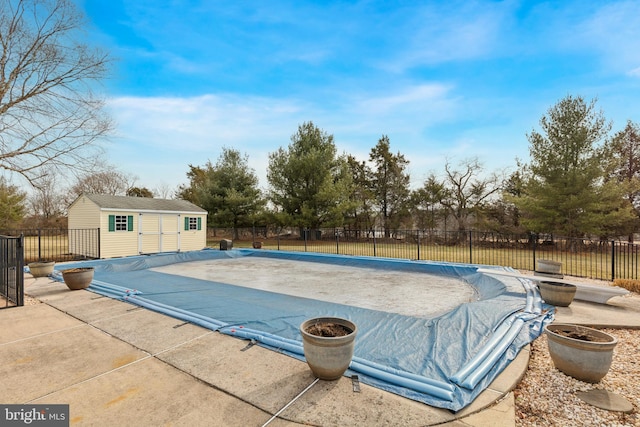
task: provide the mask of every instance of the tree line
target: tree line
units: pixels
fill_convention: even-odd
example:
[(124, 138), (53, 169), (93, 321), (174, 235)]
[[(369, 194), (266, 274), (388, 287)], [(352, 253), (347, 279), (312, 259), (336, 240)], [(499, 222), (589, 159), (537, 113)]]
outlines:
[(468, 159), (456, 164), (446, 161), (442, 175), (432, 172), (417, 189), (411, 189), (410, 162), (401, 152), (392, 152), (389, 136), (382, 135), (365, 160), (346, 153), (339, 154), (333, 136), (310, 122), (301, 123), (288, 144), (269, 154), (266, 191), (261, 190), (256, 173), (249, 165), (248, 156), (233, 148), (224, 147), (216, 162), (189, 166), (187, 182), (172, 192), (167, 188), (155, 191), (135, 186), (135, 178), (111, 167), (79, 176), (74, 184), (62, 193), (55, 194), (54, 177), (42, 180), (31, 197), (0, 177), (0, 228), (7, 229), (26, 221), (31, 227), (63, 225), (66, 207), (82, 192), (143, 197), (183, 198), (209, 211), (209, 226), (231, 228), (258, 226), (293, 226), (313, 229), (339, 227), (354, 229), (383, 228), (387, 235), (398, 229), (443, 230), (477, 230), (504, 233), (547, 233), (569, 237), (627, 238), (631, 242), (640, 224), (640, 127), (630, 120), (622, 130), (610, 135), (612, 125), (597, 107), (596, 100), (586, 101), (581, 97), (568, 95), (550, 108), (540, 120), (538, 129), (528, 133), (530, 160), (526, 163), (516, 159), (517, 169), (509, 174), (486, 171), (477, 158)]
[(409, 160), (399, 152), (393, 152), (388, 136), (382, 135), (365, 160), (338, 153), (333, 136), (310, 122), (302, 123), (291, 137), (290, 144), (269, 154), (267, 177), (269, 187), (265, 194), (259, 190), (256, 172), (249, 167), (247, 156), (232, 148), (224, 148), (216, 162), (199, 166), (189, 165), (188, 182), (177, 190), (177, 195), (206, 209), (209, 213), (209, 224), (218, 227), (244, 227), (256, 225), (285, 225), (306, 228), (342, 227), (356, 229), (383, 228), (386, 233), (400, 228), (478, 230), (506, 233), (538, 232), (573, 237), (595, 236), (606, 238), (626, 236), (630, 241), (640, 222), (640, 128), (630, 120), (623, 129), (610, 136), (612, 125), (597, 108), (596, 100), (586, 101), (580, 96), (569, 95), (550, 108), (540, 120), (540, 129), (527, 134), (530, 156), (528, 164), (517, 159), (517, 170), (506, 177), (496, 172), (487, 173), (478, 159), (465, 160), (455, 165), (446, 161), (442, 178), (431, 172), (420, 188), (410, 189)]

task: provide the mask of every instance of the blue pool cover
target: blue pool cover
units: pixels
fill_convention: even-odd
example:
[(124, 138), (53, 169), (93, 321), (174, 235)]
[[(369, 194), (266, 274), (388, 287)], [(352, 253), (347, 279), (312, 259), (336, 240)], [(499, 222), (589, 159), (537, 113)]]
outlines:
[[(88, 290), (135, 304), (240, 338), (256, 340), (260, 345), (304, 360), (299, 326), (304, 320), (314, 317), (344, 317), (356, 323), (358, 330), (353, 361), (346, 375), (358, 374), (362, 382), (429, 405), (458, 411), (473, 401), (505, 368), (516, 356), (521, 349), (540, 335), (545, 325), (553, 320), (554, 307), (543, 304), (535, 285), (530, 280), (488, 275), (476, 272), (479, 267), (513, 271), (509, 268), (377, 258), (262, 250), (236, 249), (228, 251), (208, 250), (191, 252), (88, 261), (64, 265), (65, 268), (95, 266), (95, 277)], [(362, 308), (152, 271), (154, 267), (184, 262), (221, 259), (229, 257), (265, 257), (390, 270), (420, 272), (459, 278), (475, 288), (479, 300), (461, 305), (446, 314), (433, 318), (420, 318)], [(62, 280), (61, 272), (55, 271), (54, 278)]]

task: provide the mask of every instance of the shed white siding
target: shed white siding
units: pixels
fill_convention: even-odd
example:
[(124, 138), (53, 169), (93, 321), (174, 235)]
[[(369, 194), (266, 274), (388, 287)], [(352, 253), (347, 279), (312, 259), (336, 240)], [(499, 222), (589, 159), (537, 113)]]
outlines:
[[(179, 226), (181, 230), (180, 233), (181, 244), (190, 247), (194, 247), (199, 246), (203, 248), (206, 247), (206, 215), (198, 215), (190, 214), (184, 216), (182, 221)], [(188, 219), (195, 218), (196, 220), (196, 229), (190, 229), (188, 225), (189, 224)]]
[[(137, 229), (135, 221), (137, 213), (133, 211), (126, 211), (106, 210), (101, 211), (100, 238), (100, 252), (101, 258), (108, 258), (130, 256), (139, 254), (137, 247)], [(127, 217), (127, 221), (131, 223), (131, 227), (124, 230), (115, 230), (110, 224), (110, 220), (112, 224), (116, 217), (123, 217)]]
[(92, 258), (97, 258), (100, 256), (98, 242), (86, 238), (86, 235), (75, 233), (74, 230), (97, 229), (101, 227), (100, 217), (101, 217), (100, 207), (88, 198), (78, 198), (68, 210), (68, 226), (69, 234), (68, 238), (69, 246), (69, 253), (76, 254)]

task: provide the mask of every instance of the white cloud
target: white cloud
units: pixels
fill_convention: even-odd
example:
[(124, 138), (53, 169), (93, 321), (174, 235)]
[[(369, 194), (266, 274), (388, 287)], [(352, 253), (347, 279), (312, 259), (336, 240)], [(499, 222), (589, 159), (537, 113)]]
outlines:
[[(322, 102), (313, 103), (297, 99), (218, 94), (184, 98), (174, 97), (123, 97), (110, 99), (109, 107), (118, 123), (119, 134), (110, 150), (114, 162), (124, 171), (138, 174), (141, 185), (154, 188), (164, 182), (172, 187), (185, 182), (188, 165), (203, 165), (209, 160), (215, 163), (224, 146), (235, 149), (249, 156), (249, 165), (256, 171), (262, 187), (267, 187), (268, 155), (281, 147), (287, 147), (301, 122), (311, 120), (326, 132), (334, 135), (338, 152), (351, 154), (360, 160), (367, 160), (371, 149), (383, 134), (389, 135), (392, 152), (399, 152), (409, 160), (413, 186), (420, 185), (430, 171), (440, 172), (447, 157), (464, 158), (478, 154), (491, 168), (513, 162), (515, 156), (513, 142), (523, 140), (523, 129), (507, 129), (503, 111), (488, 112), (493, 104), (458, 98), (452, 86), (436, 83), (408, 86), (399, 86), (395, 89), (372, 94), (346, 95), (328, 105)], [(470, 128), (466, 121), (455, 127), (461, 116), (473, 122), (480, 117), (486, 120), (482, 126)], [(491, 146), (483, 145), (482, 140), (493, 141)]]
[(327, 132), (334, 135), (339, 152), (346, 151), (366, 160), (369, 150), (383, 133), (391, 136), (393, 149), (410, 153), (421, 149), (418, 143), (426, 127), (449, 116), (455, 102), (447, 99), (450, 88), (439, 84), (425, 84), (409, 87), (399, 88), (397, 92), (369, 97), (357, 97), (336, 102), (336, 108), (308, 103), (300, 100), (232, 95), (205, 95), (187, 98), (171, 97), (123, 97), (110, 99), (108, 106), (118, 125), (118, 134), (111, 151), (117, 164), (126, 171), (133, 171), (140, 176), (143, 185), (153, 187), (158, 184), (144, 184), (148, 180), (167, 182), (184, 182), (188, 164), (203, 165), (207, 160), (216, 161), (223, 147), (234, 148), (249, 156), (249, 162), (265, 186), (269, 153), (288, 145), (299, 124), (310, 120)]
[(279, 146), (288, 144), (290, 135), (294, 133), (300, 123), (310, 120), (330, 133), (342, 130), (361, 130), (365, 127), (371, 127), (372, 132), (390, 132), (420, 128), (448, 117), (456, 102), (448, 98), (451, 87), (438, 84), (423, 84), (398, 88), (395, 92), (370, 96), (356, 96), (335, 101), (336, 108), (314, 104), (300, 100), (232, 95), (205, 95), (187, 98), (171, 97), (123, 97), (111, 99), (108, 104), (119, 126), (119, 136), (158, 149), (173, 149), (177, 142), (188, 145), (184, 149), (195, 151), (209, 150), (213, 141), (217, 145), (233, 146), (262, 147), (268, 144), (273, 151)]
[(601, 7), (593, 9), (590, 14), (577, 24), (569, 35), (568, 40), (575, 48), (590, 51), (597, 51), (603, 58), (602, 62), (605, 67), (621, 72), (637, 65), (640, 61), (640, 3), (636, 1), (619, 1), (607, 3), (598, 3)]
[(496, 51), (501, 45), (500, 40), (513, 12), (514, 4), (510, 2), (493, 3), (473, 2), (448, 2), (437, 4), (431, 3), (426, 6), (413, 8), (403, 22), (399, 23), (402, 30), (397, 41), (397, 58), (390, 61), (390, 65), (380, 64), (382, 68), (390, 69), (396, 72), (402, 72), (412, 67), (431, 66), (446, 62), (482, 58), (496, 55)]
[(139, 176), (142, 185), (153, 188), (163, 182), (173, 186), (186, 181), (186, 173), (189, 164), (202, 165), (210, 159), (214, 164), (224, 147), (233, 148), (249, 156), (249, 165), (254, 168), (262, 183), (265, 184), (268, 153), (287, 143), (301, 120), (301, 107), (294, 102), (254, 97), (204, 95), (190, 98), (166, 97), (123, 97), (111, 99), (108, 105), (118, 125), (118, 134), (110, 151), (114, 162), (126, 172), (132, 172)]
[(119, 133), (126, 138), (135, 138), (144, 144), (150, 144), (154, 146), (172, 148), (178, 140), (187, 144), (186, 149), (199, 151), (208, 149), (213, 141), (225, 145), (247, 144), (252, 145), (265, 138), (270, 139), (282, 132), (273, 128), (273, 123), (286, 123), (289, 116), (294, 125), (292, 133), (296, 125), (295, 117), (300, 113), (301, 107), (292, 102), (286, 101), (253, 97), (242, 98), (235, 96), (204, 95), (190, 98), (166, 97), (123, 97), (110, 100), (109, 106), (119, 124)]
[(373, 115), (392, 112), (399, 109), (414, 109), (415, 106), (426, 108), (433, 103), (443, 101), (450, 90), (450, 87), (440, 84), (423, 84), (419, 85), (402, 88), (395, 93), (387, 94), (377, 97), (372, 97), (362, 100), (357, 107)]

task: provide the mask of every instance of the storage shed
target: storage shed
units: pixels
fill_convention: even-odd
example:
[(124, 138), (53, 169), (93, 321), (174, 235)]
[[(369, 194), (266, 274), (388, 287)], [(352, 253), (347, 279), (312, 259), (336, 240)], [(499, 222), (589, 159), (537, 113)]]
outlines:
[[(199, 250), (206, 247), (206, 235), (207, 211), (185, 200), (175, 200), (91, 194), (84, 193), (73, 202), (68, 209), (69, 249), (72, 254), (96, 258), (109, 258), (145, 254)], [(75, 238), (73, 231), (82, 229), (97, 229), (98, 242), (86, 242), (85, 239)]]

